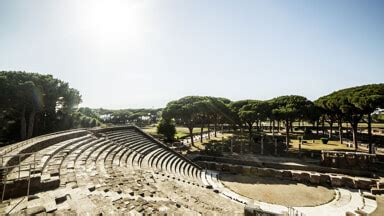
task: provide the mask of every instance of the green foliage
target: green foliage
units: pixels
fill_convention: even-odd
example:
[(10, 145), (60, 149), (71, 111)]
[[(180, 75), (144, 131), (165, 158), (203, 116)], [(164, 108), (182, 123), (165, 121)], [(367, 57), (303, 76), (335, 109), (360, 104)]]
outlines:
[[(353, 140), (355, 144), (355, 148), (357, 148), (357, 128), (358, 124), (362, 119), (364, 115), (368, 115), (368, 117), (378, 108), (384, 107), (384, 84), (373, 84), (369, 85), (366, 85), (349, 88), (344, 89), (336, 91), (328, 95), (321, 97), (317, 100), (315, 102), (318, 106), (322, 108), (328, 117), (329, 118), (334, 116), (339, 119), (344, 119), (350, 123), (352, 128), (353, 136)], [(368, 120), (368, 127), (370, 128), (371, 122), (369, 117)]]
[[(193, 135), (193, 128), (200, 126), (202, 129), (205, 125), (213, 123), (215, 126), (221, 121), (222, 123), (226, 119), (230, 119), (231, 112), (228, 108), (225, 103), (228, 103), (229, 99), (209, 97), (199, 96), (188, 96), (177, 100), (169, 102), (165, 108), (163, 109), (162, 116), (163, 119), (174, 120), (177, 125), (183, 126), (188, 128), (190, 137), (194, 136)], [(193, 139), (192, 144), (193, 146)]]
[(130, 123), (140, 125), (147, 125), (151, 124), (156, 123), (161, 115), (161, 113), (162, 109), (127, 109), (111, 110), (105, 109), (99, 108), (101, 109), (92, 109), (93, 113), (97, 115), (99, 120), (104, 123), (119, 124), (125, 124)]
[(162, 135), (167, 138), (165, 139), (168, 141), (173, 141), (176, 133), (176, 129), (175, 125), (171, 120), (167, 119), (161, 119), (161, 120), (157, 127), (157, 133)]
[(248, 124), (248, 130), (251, 135), (252, 131), (253, 124), (261, 121), (266, 120), (269, 115), (269, 109), (270, 111), (269, 103), (262, 101), (252, 100), (248, 100), (248, 103), (243, 105), (239, 110), (238, 113), (239, 116), (242, 121)]
[(287, 122), (291, 122), (298, 119), (304, 119), (308, 117), (304, 115), (306, 114), (308, 109), (312, 107), (313, 103), (306, 98), (302, 96), (294, 95), (291, 95), (287, 96), (281, 96), (270, 100), (271, 106), (272, 108), (273, 106), (272, 113), (276, 119), (279, 119), (287, 121)]
[[(23, 139), (32, 137), (32, 136), (64, 129), (70, 128), (71, 116), (73, 112), (73, 108), (77, 106), (81, 101), (81, 96), (77, 90), (69, 87), (68, 83), (62, 81), (54, 78), (50, 75), (44, 75), (36, 73), (16, 72), (0, 71), (0, 110), (3, 114), (2, 118), (7, 120), (13, 124), (1, 129), (6, 133), (0, 133), (8, 139)], [(19, 131), (19, 135), (17, 136), (15, 131)]]
[(374, 113), (376, 114), (372, 114), (372, 120), (376, 121), (374, 122), (383, 123), (384, 121), (384, 113)]
[[(251, 119), (251, 114), (246, 112), (250, 110), (250, 107), (245, 108), (242, 110), (240, 110), (244, 107), (245, 107), (255, 101), (256, 100), (238, 100), (240, 101), (235, 101), (230, 103), (228, 106), (231, 112), (230, 113), (231, 118), (232, 122), (240, 126), (241, 128), (246, 118), (247, 119)], [(251, 120), (247, 121), (250, 122), (250, 121)]]

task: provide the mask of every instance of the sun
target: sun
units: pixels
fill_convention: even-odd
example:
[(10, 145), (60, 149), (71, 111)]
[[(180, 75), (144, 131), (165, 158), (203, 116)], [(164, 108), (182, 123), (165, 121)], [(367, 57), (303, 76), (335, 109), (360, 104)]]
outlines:
[(143, 32), (144, 22), (143, 6), (142, 1), (138, 1), (102, 0), (98, 0), (96, 1), (87, 1), (81, 5), (81, 9), (78, 14), (78, 20), (82, 28), (84, 33), (88, 39), (92, 39), (100, 42), (129, 41), (137, 42), (142, 37), (141, 32)]

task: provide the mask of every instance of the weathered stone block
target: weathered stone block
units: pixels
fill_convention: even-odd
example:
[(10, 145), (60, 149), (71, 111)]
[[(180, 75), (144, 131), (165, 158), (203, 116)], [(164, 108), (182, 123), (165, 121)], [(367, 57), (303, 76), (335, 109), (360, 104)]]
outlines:
[(376, 182), (377, 188), (384, 188), (384, 182), (380, 181), (381, 182)]
[(375, 200), (376, 200), (376, 196), (371, 193), (367, 192), (363, 192), (363, 197), (368, 199)]
[(360, 216), (369, 216), (367, 215), (369, 214), (364, 211), (360, 209), (354, 211)]
[(251, 167), (249, 166), (243, 166), (243, 170), (242, 168), (243, 174), (249, 175), (250, 173), (251, 175)]
[(375, 195), (384, 194), (384, 189), (382, 189), (372, 188), (371, 191), (372, 194)]
[(271, 169), (272, 176), (276, 178), (283, 178), (283, 171), (275, 169)]
[(331, 185), (334, 187), (343, 187), (344, 185), (341, 177), (337, 176), (333, 176), (329, 177), (331, 178)]
[(325, 185), (326, 186), (331, 184), (331, 179), (329, 175), (325, 174), (320, 174), (320, 183), (321, 185)]
[(256, 167), (251, 167), (251, 174), (256, 175), (258, 174), (258, 168)]
[(355, 182), (353, 178), (349, 177), (342, 177), (342, 181), (344, 186), (351, 188), (356, 188)]
[(257, 173), (258, 176), (267, 177), (269, 176), (269, 170), (266, 168), (259, 168), (258, 171), (258, 175)]
[(368, 179), (355, 179), (355, 184), (357, 189), (358, 188), (363, 190), (367, 190), (371, 189), (372, 184), (373, 184), (372, 180)]
[(303, 183), (309, 183), (310, 181), (310, 174), (306, 172), (302, 172), (300, 175), (300, 180), (299, 181)]
[(283, 214), (277, 214), (273, 212), (270, 212), (263, 210), (258, 206), (251, 204), (253, 205), (248, 205), (244, 207), (244, 216), (254, 216), (258, 215), (267, 216), (278, 216)]
[(54, 189), (60, 186), (60, 179), (58, 178), (50, 178), (52, 179), (45, 180), (41, 182), (41, 189), (47, 190), (50, 189)]
[(344, 215), (349, 216), (356, 216), (356, 214), (352, 212), (348, 212), (350, 211), (346, 212), (346, 214)]
[(284, 170), (282, 173), (282, 177), (285, 179), (292, 179), (292, 172), (288, 170)]
[(47, 210), (42, 206), (35, 206), (37, 207), (27, 208), (26, 213), (28, 215), (34, 215), (45, 212)]
[(309, 182), (316, 185), (320, 184), (320, 175), (318, 174), (311, 174), (310, 177), (309, 181), (311, 181)]
[(292, 172), (292, 180), (299, 181), (300, 181), (301, 177), (301, 173), (299, 172)]

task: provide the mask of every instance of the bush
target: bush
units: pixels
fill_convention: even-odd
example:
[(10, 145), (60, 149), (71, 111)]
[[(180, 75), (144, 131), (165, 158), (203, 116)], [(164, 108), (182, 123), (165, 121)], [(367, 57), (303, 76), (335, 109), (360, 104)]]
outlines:
[(329, 139), (327, 138), (322, 138), (320, 139), (323, 144), (327, 144)]
[(162, 119), (158, 125), (157, 128), (157, 133), (160, 134), (161, 134), (165, 137), (167, 141), (173, 141), (175, 136), (176, 132), (175, 124), (170, 120), (168, 120)]

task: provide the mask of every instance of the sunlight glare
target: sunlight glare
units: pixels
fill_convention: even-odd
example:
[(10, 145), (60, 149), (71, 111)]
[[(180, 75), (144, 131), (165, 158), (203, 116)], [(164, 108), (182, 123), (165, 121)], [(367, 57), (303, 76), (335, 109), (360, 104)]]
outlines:
[(144, 1), (140, 1), (132, 0), (134, 1), (108, 0), (99, 0), (95, 1), (87, 1), (82, 6), (80, 12), (80, 24), (87, 38), (90, 39), (94, 42), (103, 44), (118, 43), (123, 41), (136, 42), (142, 37), (141, 33), (143, 30), (143, 19), (141, 7)]

